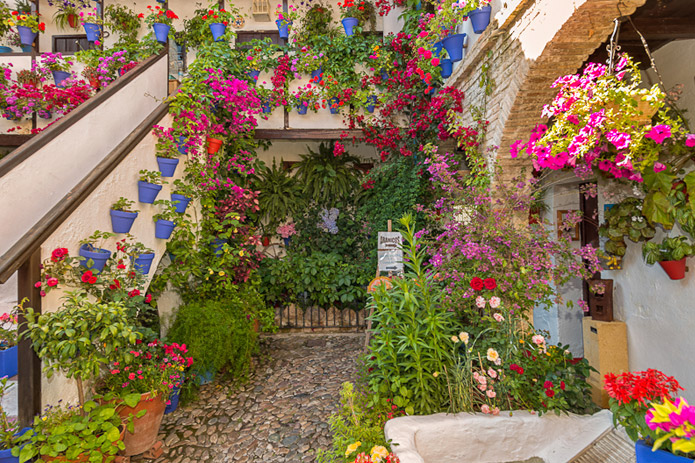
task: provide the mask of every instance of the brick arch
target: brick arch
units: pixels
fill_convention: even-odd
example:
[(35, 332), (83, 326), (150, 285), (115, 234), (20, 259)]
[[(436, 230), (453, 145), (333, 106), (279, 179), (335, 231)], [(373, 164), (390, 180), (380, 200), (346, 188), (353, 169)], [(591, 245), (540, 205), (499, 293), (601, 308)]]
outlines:
[[(489, 28), (474, 45), (463, 63), (452, 78), (453, 84), (465, 92), (467, 106), (486, 106), (486, 117), (490, 122), (487, 140), (488, 146), (498, 146), (497, 163), (504, 168), (504, 177), (516, 175), (521, 168), (531, 166), (528, 157), (512, 159), (509, 154), (510, 144), (519, 139), (528, 139), (531, 130), (541, 121), (542, 106), (551, 101), (557, 92), (549, 86), (560, 76), (576, 72), (586, 60), (610, 35), (613, 29), (613, 18), (622, 15), (630, 15), (648, 0), (523, 0), (515, 2), (498, 16), (503, 22), (498, 29)], [(486, 60), (490, 63), (489, 74), (496, 84), (486, 104), (479, 85), (483, 64)]]

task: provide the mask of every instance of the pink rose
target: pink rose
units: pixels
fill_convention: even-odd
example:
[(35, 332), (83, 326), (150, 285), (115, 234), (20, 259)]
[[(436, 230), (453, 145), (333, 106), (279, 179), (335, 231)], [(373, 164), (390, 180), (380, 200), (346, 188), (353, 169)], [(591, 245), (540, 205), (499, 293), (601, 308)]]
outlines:
[(478, 296), (475, 301), (478, 308), (485, 308), (486, 304), (486, 300), (482, 296)]
[(656, 162), (653, 167), (655, 173), (658, 173), (666, 169), (666, 166), (663, 164), (659, 162)]
[(490, 408), (487, 404), (483, 404), (481, 407), (481, 412), (485, 413), (486, 414), (490, 414)]

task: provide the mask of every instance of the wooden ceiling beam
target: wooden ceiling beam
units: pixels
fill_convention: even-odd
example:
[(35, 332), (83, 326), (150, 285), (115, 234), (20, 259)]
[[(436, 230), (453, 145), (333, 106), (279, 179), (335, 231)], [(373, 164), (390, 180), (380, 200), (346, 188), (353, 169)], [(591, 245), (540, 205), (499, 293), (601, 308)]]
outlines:
[(255, 139), (289, 140), (323, 140), (340, 139), (343, 134), (347, 134), (348, 139), (362, 136), (362, 131), (358, 130), (326, 129), (257, 129), (255, 132)]
[[(644, 36), (648, 43), (652, 40), (668, 40), (691, 39), (695, 38), (695, 18), (691, 17), (673, 18), (663, 18), (641, 17), (632, 19), (637, 29)], [(640, 37), (629, 22), (625, 22), (621, 27), (619, 41), (640, 41)]]

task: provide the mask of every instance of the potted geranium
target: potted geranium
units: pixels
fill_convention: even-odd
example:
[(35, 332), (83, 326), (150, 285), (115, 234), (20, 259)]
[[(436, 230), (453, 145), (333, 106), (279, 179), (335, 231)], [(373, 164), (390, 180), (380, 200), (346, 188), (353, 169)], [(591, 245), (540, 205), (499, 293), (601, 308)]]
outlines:
[(162, 188), (162, 184), (163, 182), (161, 173), (157, 171), (141, 170), (139, 173), (138, 189), (139, 195), (139, 202), (153, 204), (159, 192)]
[(685, 263), (686, 257), (691, 256), (695, 254), (695, 246), (689, 243), (688, 237), (683, 236), (666, 238), (660, 243), (648, 242), (643, 245), (642, 250), (643, 256), (647, 264), (652, 265), (657, 262), (669, 276), (673, 280), (679, 280), (684, 278), (686, 268)]
[[(619, 375), (607, 374), (604, 379), (605, 383), (604, 388), (608, 392), (610, 409), (613, 414), (614, 426), (621, 425), (635, 445), (638, 463), (649, 463), (663, 461), (670, 461), (675, 462), (681, 460), (664, 460), (651, 458), (651, 448), (654, 444), (658, 434), (650, 428), (646, 418), (649, 412), (653, 418), (654, 413), (650, 411), (650, 404), (671, 401), (676, 393), (682, 388), (676, 379), (668, 376), (657, 370), (649, 369), (645, 371), (633, 372), (626, 372)], [(670, 439), (659, 442), (663, 453), (673, 453), (673, 448)], [(682, 462), (693, 461), (684, 458)]]
[(352, 36), (354, 33), (354, 28), (361, 24), (365, 24), (368, 22), (371, 30), (375, 30), (376, 14), (374, 6), (369, 0), (345, 0), (342, 2), (338, 2), (343, 26), (347, 36)]
[(17, 318), (16, 314), (13, 310), (12, 312), (0, 314), (0, 377), (12, 377), (17, 375), (18, 368), (17, 345)]
[(56, 6), (57, 9), (53, 16), (53, 20), (57, 27), (63, 31), (69, 28), (77, 29), (79, 25), (79, 14), (82, 9), (90, 8), (90, 3), (86, 0), (48, 0), (49, 6)]
[(17, 32), (19, 33), (21, 45), (31, 46), (36, 38), (39, 32), (43, 33), (45, 30), (45, 23), (41, 22), (38, 14), (35, 15), (23, 12), (12, 11), (10, 17), (4, 19), (5, 24), (11, 26), (16, 26)]
[(17, 438), (12, 454), (19, 458), (19, 462), (33, 461), (40, 463), (54, 461), (71, 462), (94, 461), (112, 461), (113, 457), (125, 449), (123, 437), (126, 428), (114, 405), (109, 403), (102, 404), (90, 399), (80, 407), (55, 407), (49, 406), (43, 415), (34, 417), (33, 427)]
[(288, 11), (284, 11), (282, 4), (278, 4), (276, 12), (277, 20), (275, 21), (279, 32), (279, 37), (286, 40), (289, 36), (289, 32), (293, 22), (297, 20), (299, 16), (299, 12), (298, 8), (292, 5), (288, 5), (287, 10)]
[(85, 31), (88, 41), (93, 42), (97, 42), (101, 34), (103, 23), (103, 19), (96, 8), (93, 8), (86, 12), (82, 11), (79, 12), (80, 21)]
[(51, 71), (56, 87), (63, 87), (62, 82), (71, 76), (70, 69), (73, 64), (74, 63), (63, 57), (61, 53), (43, 53), (40, 59), (43, 66)]
[(279, 236), (284, 240), (285, 247), (289, 247), (292, 235), (293, 236), (297, 234), (294, 222), (290, 221), (278, 227), (276, 231)]
[[(225, 36), (229, 23), (233, 21), (235, 14), (222, 8), (216, 6), (208, 9), (207, 14), (203, 15), (202, 19), (209, 28), (214, 42), (222, 41)], [(231, 39), (231, 37), (227, 37), (227, 39)]]
[(180, 156), (179, 145), (176, 139), (172, 128), (166, 128), (155, 125), (153, 128), (153, 134), (157, 137), (157, 141), (155, 145), (155, 149), (157, 154), (157, 161), (162, 177), (173, 177), (177, 166), (179, 162), (178, 156)]
[(123, 197), (120, 197), (118, 201), (111, 206), (110, 213), (113, 231), (115, 233), (129, 233), (135, 220), (137, 217), (139, 211), (133, 208), (134, 202)]
[(153, 28), (156, 40), (161, 43), (166, 43), (170, 34), (176, 33), (172, 30), (173, 20), (178, 19), (178, 16), (171, 10), (163, 8), (157, 5), (153, 7), (148, 5), (147, 7), (150, 12), (145, 18), (145, 23)]

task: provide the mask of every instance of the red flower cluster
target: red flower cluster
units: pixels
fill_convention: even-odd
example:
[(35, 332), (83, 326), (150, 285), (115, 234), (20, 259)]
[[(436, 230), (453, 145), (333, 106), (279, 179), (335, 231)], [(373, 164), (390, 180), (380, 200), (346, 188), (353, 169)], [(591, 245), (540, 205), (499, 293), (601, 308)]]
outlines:
[(68, 254), (68, 249), (66, 248), (57, 248), (52, 251), (51, 260), (53, 262), (58, 262), (64, 260), (64, 259)]
[(374, 179), (368, 179), (366, 182), (362, 183), (362, 185), (363, 189), (367, 190), (368, 189), (373, 189), (374, 187), (374, 183), (375, 183)]
[(652, 402), (661, 402), (679, 390), (684, 390), (675, 378), (666, 375), (658, 370), (650, 369), (645, 371), (635, 372), (628, 372), (617, 375), (610, 373), (605, 375), (604, 379), (605, 383), (604, 388), (610, 397), (614, 399), (621, 405), (636, 401), (641, 405), (646, 406)]
[(543, 386), (545, 390), (545, 394), (550, 398), (551, 398), (555, 395), (555, 391), (553, 389), (554, 384), (550, 381), (545, 381), (543, 385)]
[(82, 282), (90, 284), (95, 284), (97, 281), (97, 277), (93, 275), (93, 271), (87, 271), (82, 275), (81, 280)]
[(471, 278), (470, 286), (473, 290), (478, 291), (485, 289), (490, 290), (494, 290), (497, 286), (496, 280), (493, 278), (485, 278), (484, 280), (478, 277)]
[(516, 372), (520, 375), (523, 375), (524, 373), (524, 368), (514, 363), (510, 365), (509, 369)]

